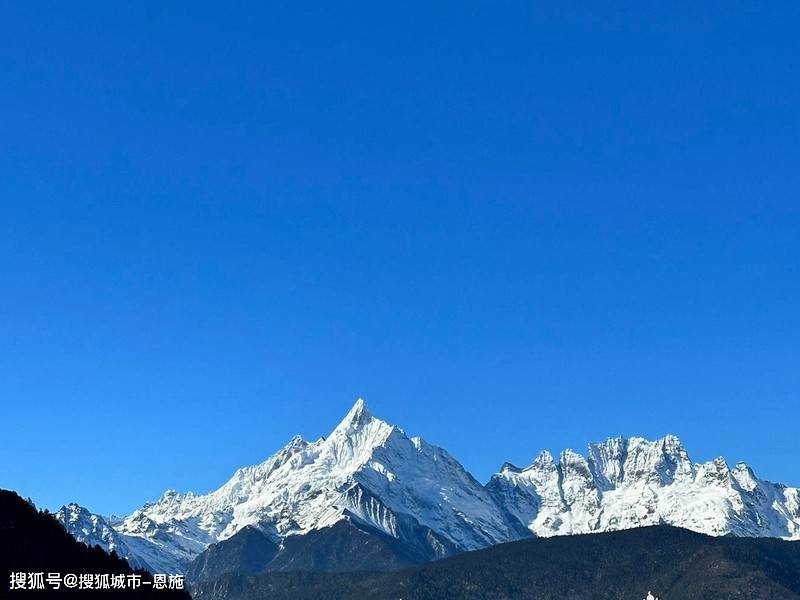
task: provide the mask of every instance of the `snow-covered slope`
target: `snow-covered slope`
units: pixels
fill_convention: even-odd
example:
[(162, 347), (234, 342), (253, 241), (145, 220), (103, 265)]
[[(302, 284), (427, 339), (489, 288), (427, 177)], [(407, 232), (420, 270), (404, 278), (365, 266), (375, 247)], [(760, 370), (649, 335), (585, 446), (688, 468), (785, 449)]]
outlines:
[(157, 548), (147, 548), (148, 543), (136, 538), (130, 539), (123, 535), (118, 533), (106, 519), (89, 511), (85, 508), (75, 503), (71, 503), (62, 507), (54, 516), (77, 540), (90, 546), (98, 545), (109, 552), (114, 551), (119, 555), (127, 558), (132, 567), (144, 569), (154, 572), (173, 572), (179, 567), (166, 557), (161, 555)]
[[(327, 527), (347, 518), (400, 539), (407, 535), (417, 545), (421, 535), (437, 557), (461, 550), (475, 549), (526, 535), (514, 530), (487, 490), (462, 468), (446, 451), (413, 437), (373, 416), (360, 398), (328, 437), (311, 443), (295, 436), (288, 445), (261, 464), (237, 470), (225, 485), (207, 495), (181, 494), (168, 490), (157, 502), (147, 504), (114, 526), (133, 553), (146, 552), (140, 559), (152, 564), (154, 547), (182, 570), (209, 544), (226, 539), (250, 524), (277, 540)], [(139, 540), (138, 548), (130, 540)]]
[(758, 536), (800, 539), (800, 511), (798, 507), (798, 490), (758, 479), (749, 467), (740, 462), (731, 470), (722, 458), (701, 464), (693, 463), (679, 440), (672, 435), (653, 441), (637, 438), (613, 438), (601, 443), (589, 445), (587, 458), (568, 449), (557, 460), (544, 451), (524, 470), (505, 464), (486, 486), (508, 513), (538, 537), (614, 530), (665, 523), (712, 535)]
[(157, 572), (182, 572), (208, 545), (225, 540), (250, 525), (275, 541), (322, 530), (342, 521), (390, 535), (413, 556), (433, 558), (533, 535), (543, 536), (621, 529), (664, 522), (715, 535), (766, 536), (800, 539), (800, 496), (798, 490), (760, 480), (743, 463), (730, 470), (722, 459), (703, 464), (694, 464), (677, 438), (671, 436), (652, 442), (639, 438), (617, 438), (589, 446), (588, 458), (567, 449), (557, 461), (545, 451), (525, 470), (507, 464), (483, 487), (447, 452), (378, 419), (359, 400), (329, 436), (310, 443), (297, 436), (265, 462), (237, 470), (222, 487), (205, 495), (169, 491), (123, 519), (103, 519), (73, 504), (63, 508), (58, 517), (79, 540), (101, 545)]
[(128, 550), (117, 533), (107, 522), (103, 517), (94, 514), (75, 503), (71, 503), (62, 507), (54, 516), (75, 537), (89, 546), (99, 545), (109, 551), (115, 551), (119, 554), (125, 554)]

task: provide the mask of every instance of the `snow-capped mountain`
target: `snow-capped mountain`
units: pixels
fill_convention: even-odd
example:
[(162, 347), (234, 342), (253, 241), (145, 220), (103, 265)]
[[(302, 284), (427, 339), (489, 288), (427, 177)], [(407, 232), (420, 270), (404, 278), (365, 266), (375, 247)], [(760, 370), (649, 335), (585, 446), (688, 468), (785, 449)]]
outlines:
[(613, 438), (601, 443), (589, 445), (587, 457), (566, 449), (556, 461), (549, 452), (542, 452), (528, 468), (520, 469), (506, 463), (486, 486), (506, 512), (537, 536), (547, 536), (616, 530), (658, 524), (669, 524), (716, 536), (725, 535), (800, 539), (800, 509), (798, 489), (759, 480), (748, 466), (740, 462), (731, 470), (722, 457), (702, 464), (693, 463), (679, 440), (673, 435), (654, 441), (637, 438)]
[(54, 516), (74, 538), (90, 546), (97, 545), (109, 552), (113, 551), (127, 559), (132, 568), (140, 568), (155, 573), (178, 573), (183, 570), (185, 561), (175, 559), (172, 552), (165, 551), (163, 541), (165, 536), (159, 532), (150, 538), (142, 536), (131, 536), (118, 532), (113, 526), (121, 524), (120, 520), (100, 516), (75, 503), (71, 503), (62, 507)]
[(85, 508), (75, 503), (71, 503), (62, 507), (54, 516), (77, 539), (90, 546), (99, 545), (109, 552), (114, 551), (119, 555), (127, 558), (132, 567), (153, 570), (152, 566), (143, 560), (139, 553), (134, 551), (126, 542), (120, 534), (116, 532), (105, 518), (90, 512)]
[[(525, 530), (514, 530), (490, 494), (450, 454), (374, 417), (360, 398), (329, 436), (311, 443), (297, 437), (265, 462), (237, 470), (226, 484), (207, 495), (181, 494), (169, 490), (156, 502), (146, 504), (113, 527), (129, 547), (138, 542), (131, 552), (144, 551), (143, 561), (152, 564), (154, 550), (165, 556), (172, 566), (184, 571), (191, 560), (210, 544), (226, 539), (247, 526), (254, 526), (276, 540), (329, 527), (342, 520), (349, 520), (413, 544), (427, 543), (433, 558), (459, 551), (475, 549), (527, 535)], [(80, 539), (88, 539), (84, 532), (64, 523)]]
[(122, 555), (129, 553), (128, 549), (117, 533), (107, 522), (103, 517), (94, 514), (75, 503), (71, 503), (62, 507), (54, 516), (59, 521), (71, 532), (74, 537), (78, 537), (88, 545), (99, 545), (110, 551), (114, 551)]
[[(545, 451), (525, 470), (507, 464), (483, 487), (447, 452), (378, 419), (359, 400), (329, 436), (310, 443), (297, 436), (265, 462), (237, 470), (221, 488), (204, 495), (169, 491), (123, 519), (103, 519), (74, 504), (63, 508), (56, 516), (77, 539), (112, 549), (155, 572), (185, 572), (194, 558), (211, 545), (223, 543), (246, 528), (260, 532), (282, 549), (295, 546), (296, 536), (319, 537), (321, 531), (341, 536), (343, 523), (359, 528), (359, 536), (379, 535), (383, 547), (397, 548), (404, 560), (428, 560), (533, 535), (542, 536), (622, 529), (664, 522), (715, 535), (766, 536), (800, 539), (800, 495), (796, 489), (759, 480), (743, 463), (730, 471), (722, 459), (695, 465), (675, 436), (655, 441), (617, 438), (589, 446), (588, 459), (567, 449), (557, 461)], [(277, 563), (291, 569), (292, 557), (278, 557)]]

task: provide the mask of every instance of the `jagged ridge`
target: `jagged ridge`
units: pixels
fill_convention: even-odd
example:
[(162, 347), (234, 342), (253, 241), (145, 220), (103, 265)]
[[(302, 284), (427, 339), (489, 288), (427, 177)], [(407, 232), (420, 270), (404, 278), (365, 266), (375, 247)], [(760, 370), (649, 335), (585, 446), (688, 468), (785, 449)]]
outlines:
[(549, 452), (543, 452), (524, 470), (507, 465), (491, 479), (487, 486), (504, 511), (537, 536), (547, 536), (617, 530), (656, 524), (668, 524), (715, 536), (726, 535), (800, 539), (800, 511), (798, 507), (798, 490), (758, 479), (746, 464), (739, 463), (731, 470), (722, 457), (702, 464), (693, 463), (678, 438), (670, 435), (655, 441), (638, 438), (612, 438), (601, 443), (588, 445), (588, 458), (566, 449), (556, 462)]
[(170, 491), (122, 520), (104, 520), (75, 505), (65, 506), (58, 517), (77, 538), (111, 548), (145, 566), (164, 572), (184, 572), (194, 558), (213, 543), (222, 542), (248, 526), (254, 527), (276, 543), (349, 520), (365, 531), (375, 531), (404, 543), (408, 555), (436, 558), (533, 535), (544, 536), (624, 529), (662, 522), (713, 535), (764, 536), (800, 539), (800, 497), (797, 489), (760, 480), (742, 463), (730, 470), (723, 459), (701, 464), (693, 463), (678, 439), (671, 435), (653, 442), (638, 438), (614, 438), (589, 446), (587, 457), (566, 449), (556, 461), (547, 451), (541, 454), (523, 470), (507, 463), (483, 487), (447, 452), (374, 417), (360, 398), (329, 436), (310, 443), (297, 436), (263, 463), (237, 470), (222, 487), (204, 496)]

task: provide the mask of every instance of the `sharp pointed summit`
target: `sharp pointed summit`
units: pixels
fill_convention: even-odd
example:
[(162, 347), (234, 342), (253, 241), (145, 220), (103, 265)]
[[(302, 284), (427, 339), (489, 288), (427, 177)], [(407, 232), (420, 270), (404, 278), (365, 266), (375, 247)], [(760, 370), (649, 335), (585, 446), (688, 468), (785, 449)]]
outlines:
[(351, 408), (349, 412), (350, 415), (359, 415), (363, 413), (369, 414), (369, 410), (364, 399), (362, 397), (358, 397)]
[(309, 444), (297, 436), (264, 462), (237, 470), (223, 486), (205, 495), (166, 493), (158, 502), (146, 504), (114, 527), (135, 554), (151, 559), (158, 553), (172, 564), (173, 570), (186, 570), (190, 562), (210, 544), (224, 542), (248, 526), (256, 528), (276, 542), (350, 524), (376, 535), (394, 537), (402, 556), (417, 556), (429, 560), (464, 550), (471, 550), (520, 537), (509, 525), (488, 491), (442, 449), (416, 438), (411, 439), (401, 430), (373, 416), (360, 397), (328, 437)]
[(370, 421), (375, 418), (370, 411), (362, 397), (359, 397), (339, 424), (333, 431), (347, 431), (362, 427)]

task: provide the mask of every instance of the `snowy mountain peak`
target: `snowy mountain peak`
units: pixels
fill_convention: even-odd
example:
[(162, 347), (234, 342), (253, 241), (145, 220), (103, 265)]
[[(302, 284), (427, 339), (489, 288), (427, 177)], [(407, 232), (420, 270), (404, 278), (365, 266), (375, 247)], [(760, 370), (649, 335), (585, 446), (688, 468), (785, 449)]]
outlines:
[(181, 499), (184, 495), (172, 489), (167, 489), (162, 495), (157, 502), (160, 503), (170, 503)]
[(89, 510), (74, 502), (72, 502), (62, 506), (60, 510), (56, 513), (57, 519), (63, 522), (73, 523), (85, 518), (89, 519), (97, 516), (92, 514)]
[(693, 473), (693, 465), (680, 439), (672, 434), (652, 441), (639, 437), (624, 438), (620, 437), (609, 438), (602, 442), (588, 444), (588, 460), (597, 480), (598, 485), (603, 489), (613, 488), (627, 481), (647, 480), (656, 483), (668, 483), (675, 478), (691, 477)]
[(796, 506), (797, 490), (759, 480), (750, 468), (740, 462), (732, 471), (723, 457), (700, 464), (693, 463), (679, 439), (672, 434), (652, 441), (640, 437), (610, 438), (602, 442), (589, 444), (587, 459), (572, 450), (563, 451), (556, 465), (548, 453), (541, 453), (529, 468), (519, 471), (504, 468), (491, 479), (489, 486), (499, 503), (535, 535), (543, 536), (613, 530), (662, 523), (672, 524), (708, 534), (799, 538), (800, 526)]
[(116, 551), (119, 555), (127, 557), (132, 567), (154, 570), (155, 568), (141, 559), (139, 555), (126, 544), (122, 538), (104, 518), (91, 512), (78, 504), (73, 502), (61, 507), (54, 515), (55, 519), (78, 541), (90, 546), (98, 545), (108, 551)]
[(322, 463), (332, 469), (351, 471), (359, 468), (368, 462), (374, 450), (386, 443), (390, 436), (395, 432), (400, 432), (395, 427), (373, 416), (363, 399), (359, 398), (344, 418), (324, 441), (320, 446)]
[(732, 475), (741, 488), (749, 492), (753, 492), (758, 486), (758, 480), (753, 471), (746, 463), (739, 461), (736, 465), (732, 472)]
[(181, 494), (169, 489), (155, 502), (147, 503), (115, 526), (118, 533), (152, 564), (155, 554), (181, 570), (209, 544), (228, 539), (246, 526), (254, 526), (279, 543), (288, 536), (303, 535), (348, 520), (389, 535), (441, 556), (458, 549), (473, 549), (519, 537), (510, 527), (488, 491), (445, 451), (418, 438), (408, 438), (403, 431), (373, 416), (363, 400), (359, 398), (329, 436), (310, 443), (297, 436), (262, 463), (238, 469), (223, 486), (205, 495)]
[(555, 464), (553, 456), (550, 451), (546, 450), (542, 450), (535, 458), (531, 465), (527, 468), (545, 468)]
[(333, 431), (331, 435), (338, 433), (348, 434), (366, 426), (374, 417), (367, 406), (365, 402), (362, 398), (358, 398), (342, 420)]
[(295, 434), (290, 440), (286, 447), (296, 449), (306, 446), (308, 443), (299, 434)]
[(672, 434), (668, 434), (660, 440), (665, 449), (675, 449), (679, 451), (683, 449), (683, 445), (680, 439), (676, 436)]
[(586, 463), (586, 459), (581, 455), (573, 450), (568, 448), (561, 452), (560, 458), (560, 462), (562, 465), (577, 464), (582, 464)]

